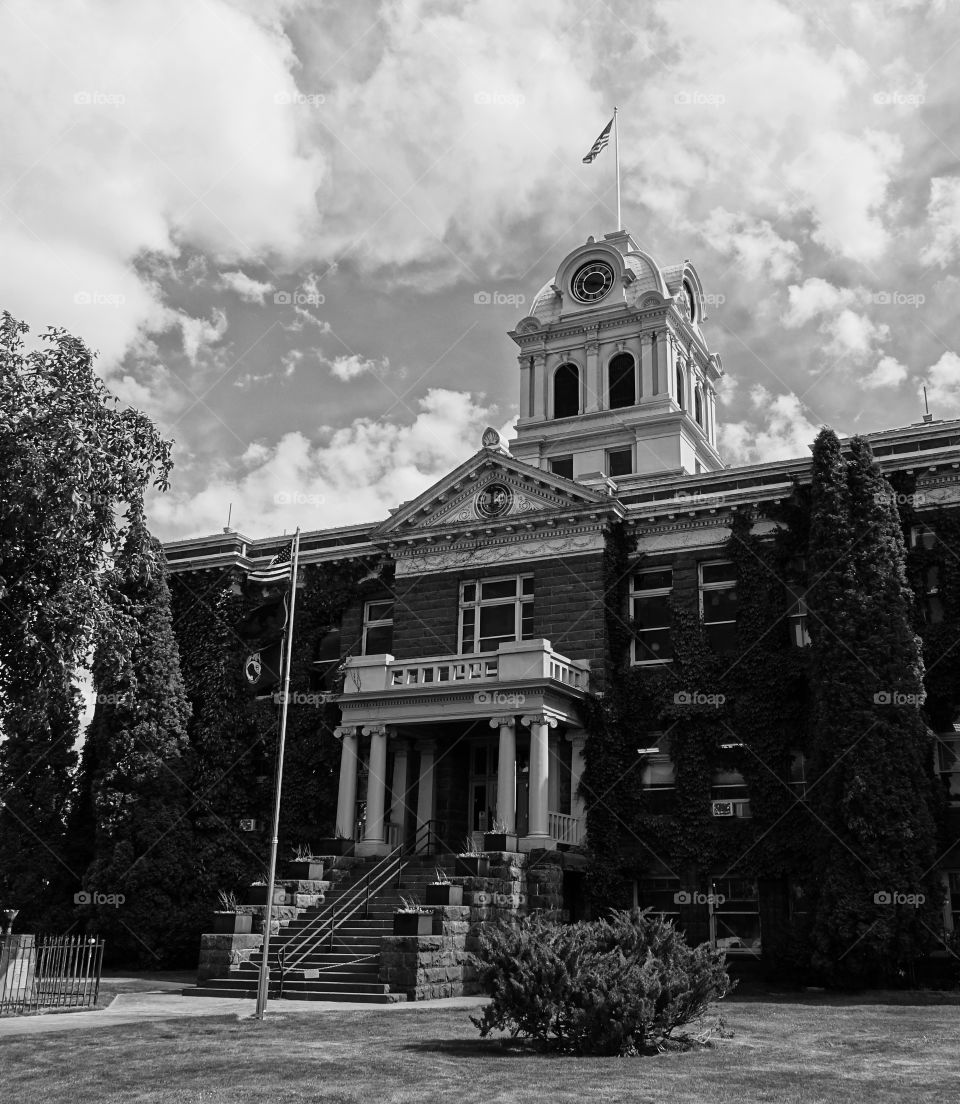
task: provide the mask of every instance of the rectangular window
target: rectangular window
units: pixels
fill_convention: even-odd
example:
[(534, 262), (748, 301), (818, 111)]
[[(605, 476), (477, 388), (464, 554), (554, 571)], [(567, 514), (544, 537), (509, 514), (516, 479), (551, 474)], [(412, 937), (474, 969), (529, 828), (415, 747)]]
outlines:
[(922, 606), (924, 619), (927, 624), (941, 624), (945, 616), (940, 591), (940, 567), (936, 563), (926, 568), (924, 578), (924, 589)]
[(675, 767), (670, 754), (669, 738), (662, 733), (650, 733), (646, 738), (651, 746), (642, 769), (642, 781), (646, 806), (648, 811), (655, 814), (667, 814), (675, 812)]
[(632, 449), (628, 448), (626, 449), (612, 450), (607, 453), (607, 474), (611, 477), (627, 475), (633, 473), (633, 456)]
[(800, 648), (809, 646), (811, 642), (807, 621), (808, 612), (805, 598), (797, 597), (792, 603), (789, 615), (790, 638), (793, 646)]
[(925, 524), (921, 524), (912, 527), (910, 533), (910, 548), (915, 549), (931, 550), (937, 545), (937, 535), (934, 528)]
[(952, 930), (956, 932), (960, 931), (960, 871), (951, 871), (947, 873), (948, 891), (947, 907), (949, 911), (952, 923)]
[(790, 775), (790, 784), (796, 796), (800, 798), (805, 797), (807, 784), (806, 773), (807, 759), (801, 750), (793, 750), (791, 754)]
[(551, 473), (569, 479), (573, 479), (573, 456), (565, 456), (563, 457), (554, 457), (549, 460), (549, 466)]
[(711, 814), (719, 818), (748, 818), (752, 816), (750, 808), (749, 791), (744, 778), (738, 770), (717, 770), (713, 773), (711, 788)]
[(672, 568), (657, 568), (636, 573), (632, 578), (630, 586), (631, 602), (631, 614), (635, 628), (631, 659), (634, 664), (663, 663), (672, 660), (670, 602), (672, 591)]
[(533, 638), (533, 575), (524, 575), (461, 583), (460, 602), (460, 654), (470, 654), (496, 650), (500, 643)]
[(681, 883), (679, 877), (649, 877), (641, 879), (637, 884), (637, 904), (642, 909), (650, 908), (656, 916), (678, 925), (680, 915)]
[(745, 879), (729, 878), (716, 878), (711, 885), (714, 898), (711, 917), (712, 940), (717, 948), (729, 951), (759, 954), (761, 950), (761, 936), (758, 893), (756, 884)]
[(725, 654), (734, 650), (736, 642), (736, 623), (738, 603), (736, 587), (736, 572), (734, 563), (724, 561), (705, 562), (699, 565), (700, 583), (700, 607), (707, 639), (715, 652)]
[(952, 734), (945, 734), (936, 736), (936, 741), (939, 773), (946, 786), (951, 804), (960, 804), (960, 735)]
[(362, 654), (368, 655), (392, 654), (394, 604), (392, 599), (365, 602), (363, 630)]

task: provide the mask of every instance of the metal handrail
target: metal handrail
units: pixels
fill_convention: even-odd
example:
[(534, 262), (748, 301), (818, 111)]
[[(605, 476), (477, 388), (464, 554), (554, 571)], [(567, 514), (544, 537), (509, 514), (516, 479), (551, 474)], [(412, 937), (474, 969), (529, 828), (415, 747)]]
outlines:
[(429, 846), (434, 841), (444, 843), (433, 826), (438, 822), (432, 820), (421, 826), (408, 846), (401, 843), (378, 862), (364, 877), (345, 900), (337, 900), (311, 920), (295, 939), (285, 945), (287, 970), (294, 969), (327, 938), (332, 949), (336, 931), (356, 915), (363, 903), (365, 913), (369, 915), (369, 902), (389, 885), (395, 875), (399, 886), (404, 866), (404, 855), (410, 852), (417, 853), (418, 845), (425, 839)]

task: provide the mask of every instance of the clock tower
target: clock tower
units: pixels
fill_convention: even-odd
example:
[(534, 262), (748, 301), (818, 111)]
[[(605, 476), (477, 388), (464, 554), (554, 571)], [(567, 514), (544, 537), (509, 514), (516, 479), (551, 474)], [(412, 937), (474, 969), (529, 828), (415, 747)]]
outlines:
[(704, 295), (698, 273), (688, 261), (662, 269), (624, 230), (592, 238), (563, 259), (555, 275), (535, 296), (530, 313), (508, 335), (518, 344), (521, 382), (520, 417), (510, 452), (520, 460), (586, 484), (602, 484), (611, 479), (619, 489), (650, 478), (713, 471), (724, 467), (716, 448), (716, 382), (723, 373), (720, 358), (708, 350), (703, 334)]

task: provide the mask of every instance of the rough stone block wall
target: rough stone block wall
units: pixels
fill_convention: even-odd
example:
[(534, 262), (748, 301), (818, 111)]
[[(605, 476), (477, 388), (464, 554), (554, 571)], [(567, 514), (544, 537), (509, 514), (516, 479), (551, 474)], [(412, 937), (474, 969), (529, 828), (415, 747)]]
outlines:
[(249, 961), (253, 953), (259, 950), (263, 941), (263, 934), (220, 934), (211, 933), (201, 935), (200, 956), (197, 974), (198, 982), (228, 976), (230, 972), (238, 969), (241, 963)]
[(481, 933), (485, 924), (517, 918), (537, 909), (549, 918), (559, 920), (562, 916), (562, 858), (556, 851), (535, 851), (528, 854), (489, 853), (489, 873), (482, 877), (453, 877), (453, 881), (464, 886), (464, 905), (435, 909), (433, 935), (418, 937), (386, 937), (383, 942), (380, 977), (395, 992), (404, 992), (410, 1001), (474, 994), (479, 991), (471, 955), (479, 950)]

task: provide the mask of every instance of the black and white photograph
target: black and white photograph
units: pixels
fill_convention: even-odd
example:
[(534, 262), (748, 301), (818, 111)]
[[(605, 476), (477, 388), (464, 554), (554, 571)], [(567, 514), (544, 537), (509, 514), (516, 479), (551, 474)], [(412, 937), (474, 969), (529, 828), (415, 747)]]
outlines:
[(960, 0), (0, 0), (0, 1097), (12, 1104), (258, 1104), (263, 1101), (526, 1103), (594, 1099), (681, 1104), (947, 1104), (960, 1073)]

